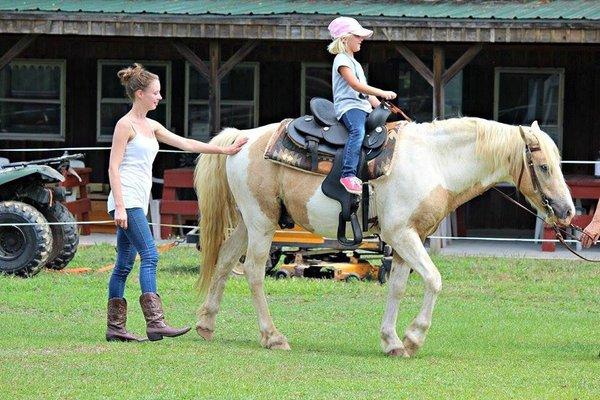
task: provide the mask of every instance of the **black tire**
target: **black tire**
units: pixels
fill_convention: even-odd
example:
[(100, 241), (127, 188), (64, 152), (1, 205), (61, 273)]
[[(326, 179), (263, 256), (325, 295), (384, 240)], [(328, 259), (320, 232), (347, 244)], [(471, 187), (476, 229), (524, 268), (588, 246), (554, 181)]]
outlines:
[(345, 279), (346, 282), (351, 283), (357, 282), (360, 281), (360, 277), (354, 274), (350, 274), (352, 275), (348, 275)]
[(382, 285), (386, 283), (389, 278), (389, 275), (391, 271), (392, 261), (392, 257), (383, 257), (382, 262), (382, 263), (379, 268), (378, 275), (378, 282)]
[(45, 266), (50, 269), (59, 270), (65, 268), (75, 255), (79, 242), (79, 235), (75, 219), (67, 207), (60, 203), (57, 203), (41, 212), (49, 222), (64, 222), (70, 224), (62, 225), (50, 225), (53, 241), (53, 246)]
[(265, 266), (265, 270), (266, 274), (270, 274), (272, 273), (279, 262), (282, 253), (281, 249), (271, 250), (269, 259), (267, 261)]
[(0, 273), (16, 275), (26, 277), (32, 276), (38, 273), (46, 263), (52, 247), (52, 235), (47, 221), (41, 213), (29, 204), (15, 201), (0, 202), (0, 224), (9, 223), (33, 223), (37, 225), (21, 226), (0, 226)]
[(287, 279), (289, 277), (289, 273), (286, 271), (281, 270), (276, 272), (275, 277), (277, 279)]

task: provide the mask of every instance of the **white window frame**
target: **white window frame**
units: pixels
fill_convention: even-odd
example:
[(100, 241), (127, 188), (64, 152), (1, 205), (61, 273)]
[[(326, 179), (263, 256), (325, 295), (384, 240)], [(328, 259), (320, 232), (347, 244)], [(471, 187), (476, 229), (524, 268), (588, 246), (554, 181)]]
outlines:
[[(220, 100), (221, 106), (234, 105), (253, 105), (253, 123), (254, 127), (258, 126), (259, 116), (260, 81), (260, 62), (240, 62), (233, 67), (234, 69), (237, 67), (253, 67), (253, 73), (254, 84), (253, 91), (253, 100)], [(187, 137), (196, 138), (189, 133), (189, 105), (204, 105), (208, 106), (209, 102), (208, 99), (204, 100), (195, 99), (191, 100), (189, 87), (190, 83), (190, 74), (191, 68), (195, 68), (188, 62), (186, 62), (185, 69), (185, 94), (184, 117), (184, 136)], [(194, 70), (198, 74), (200, 73)]]
[(559, 75), (559, 87), (557, 111), (558, 111), (557, 120), (558, 141), (557, 146), (562, 153), (564, 121), (564, 104), (565, 68), (546, 68), (524, 67), (496, 67), (494, 70), (494, 103), (493, 116), (494, 120), (498, 120), (499, 106), (499, 94), (500, 73), (507, 73), (534, 74), (538, 73), (557, 74)]
[(0, 98), (0, 102), (10, 103), (41, 103), (60, 104), (60, 126), (59, 133), (53, 134), (44, 133), (44, 134), (31, 132), (31, 133), (0, 132), (0, 138), (7, 140), (33, 140), (56, 141), (65, 141), (66, 105), (66, 59), (15, 59), (7, 65), (57, 66), (60, 68), (60, 92), (58, 100), (52, 99), (20, 99)]
[[(166, 82), (161, 82), (161, 85), (164, 85), (164, 96), (161, 102), (166, 106), (166, 111), (165, 127), (170, 130), (171, 124), (171, 105), (172, 67), (170, 61), (129, 60), (101, 59), (97, 61), (97, 98), (96, 133), (96, 138), (97, 142), (112, 142), (112, 135), (101, 135), (101, 104), (130, 104), (131, 100), (125, 96), (117, 98), (102, 98), (102, 68), (104, 65), (117, 66), (126, 66), (137, 62), (142, 64), (152, 72), (152, 67), (157, 66), (162, 67), (166, 67)], [(115, 75), (109, 79), (118, 79)]]
[[(307, 112), (305, 104), (306, 104), (306, 69), (313, 67), (328, 67), (330, 72), (334, 63), (316, 62), (301, 62), (301, 83), (300, 106), (300, 115), (305, 115)], [(369, 64), (365, 64), (361, 63), (365, 76), (368, 82)]]

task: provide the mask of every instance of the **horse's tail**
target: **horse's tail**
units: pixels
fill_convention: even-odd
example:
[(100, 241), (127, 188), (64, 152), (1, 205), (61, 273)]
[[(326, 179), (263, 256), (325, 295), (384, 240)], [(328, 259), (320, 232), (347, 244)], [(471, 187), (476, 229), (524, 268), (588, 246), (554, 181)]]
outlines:
[[(197, 283), (197, 288), (201, 294), (205, 293), (212, 279), (218, 258), (220, 249), (229, 229), (237, 225), (238, 218), (235, 201), (228, 184), (226, 168), (227, 155), (215, 154), (202, 154), (195, 168), (194, 179), (194, 186), (197, 193), (200, 213), (200, 230), (201, 248), (203, 256), (203, 262), (200, 268), (200, 276)], [(242, 132), (236, 129), (228, 128), (213, 138), (210, 143), (219, 146), (231, 145)]]

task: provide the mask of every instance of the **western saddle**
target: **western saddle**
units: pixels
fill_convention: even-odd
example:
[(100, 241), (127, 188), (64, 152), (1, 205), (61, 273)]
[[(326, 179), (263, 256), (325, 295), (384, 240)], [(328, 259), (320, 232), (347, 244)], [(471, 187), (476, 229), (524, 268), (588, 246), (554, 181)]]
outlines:
[[(322, 184), (322, 190), (325, 195), (340, 202), (341, 209), (337, 234), (339, 242), (346, 246), (356, 246), (362, 242), (362, 230), (356, 214), (362, 198), (362, 219), (364, 230), (368, 230), (369, 198), (369, 185), (363, 184), (362, 196), (351, 194), (346, 191), (339, 181), (341, 175), (343, 152), (344, 147), (348, 139), (348, 132), (344, 124), (337, 120), (332, 102), (322, 98), (313, 98), (310, 102), (310, 108), (312, 115), (307, 115), (297, 118), (290, 122), (287, 128), (287, 135), (292, 142), (299, 147), (306, 150), (309, 155), (311, 163), (311, 171), (316, 171), (319, 159), (333, 159), (333, 164), (331, 170)], [(400, 113), (409, 120), (400, 109), (390, 103), (382, 101), (380, 106), (374, 109), (367, 118), (365, 129), (366, 133), (363, 143), (357, 174), (365, 183), (368, 179), (366, 172), (366, 163), (377, 156), (381, 151), (387, 139), (388, 132), (385, 123), (391, 112)], [(353, 232), (353, 239), (346, 238), (346, 228), (349, 221)]]

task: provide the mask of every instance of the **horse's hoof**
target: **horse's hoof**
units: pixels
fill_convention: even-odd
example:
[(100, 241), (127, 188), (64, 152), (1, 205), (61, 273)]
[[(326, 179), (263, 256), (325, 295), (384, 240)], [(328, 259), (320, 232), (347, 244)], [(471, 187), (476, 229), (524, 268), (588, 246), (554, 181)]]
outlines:
[(407, 355), (407, 357), (411, 357), (415, 355), (419, 349), (421, 347), (407, 337), (406, 336), (403, 340), (403, 342), (404, 348)]
[(197, 325), (196, 330), (199, 336), (208, 341), (210, 341), (212, 340), (214, 335), (214, 331), (198, 326)]
[(287, 342), (277, 342), (268, 346), (269, 349), (274, 350), (288, 350), (286, 351), (292, 350)]
[(391, 357), (398, 357), (409, 358), (409, 354), (402, 348), (396, 348), (387, 352), (386, 354)]

